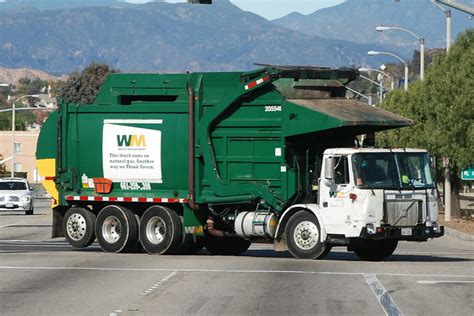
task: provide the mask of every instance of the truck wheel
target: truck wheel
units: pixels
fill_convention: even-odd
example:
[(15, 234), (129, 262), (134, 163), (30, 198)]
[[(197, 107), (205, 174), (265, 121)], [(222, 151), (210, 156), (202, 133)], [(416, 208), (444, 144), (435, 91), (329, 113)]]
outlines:
[(243, 239), (239, 237), (217, 237), (210, 235), (206, 235), (204, 239), (204, 245), (209, 252), (214, 255), (239, 255), (247, 251), (251, 244), (251, 242), (247, 240)]
[(176, 255), (188, 255), (197, 252), (203, 248), (203, 247), (202, 243), (199, 243), (199, 240), (195, 240), (192, 234), (185, 234), (180, 244), (177, 248), (172, 251), (168, 252), (171, 254)]
[(392, 255), (396, 248), (398, 244), (398, 240), (387, 239), (385, 240), (370, 240), (354, 239), (351, 243), (351, 247), (356, 255), (360, 258), (367, 261), (381, 261), (387, 258)]
[(95, 230), (96, 216), (90, 211), (84, 208), (78, 207), (71, 207), (66, 213), (63, 220), (63, 229), (64, 235), (69, 244), (76, 248), (83, 248), (87, 247), (92, 244), (95, 239)]
[(289, 252), (296, 258), (303, 259), (315, 259), (322, 255), (325, 250), (325, 244), (320, 241), (320, 226), (315, 216), (305, 211), (300, 211), (292, 215), (290, 219), (289, 219), (285, 229), (285, 238)]
[(122, 252), (128, 252), (132, 251), (136, 248), (139, 241), (138, 234), (138, 224), (134, 214), (131, 211), (124, 207), (115, 205), (110, 205), (103, 208), (97, 217), (96, 226), (96, 231), (98, 243), (105, 252), (113, 252), (117, 253)]
[(183, 239), (182, 232), (182, 224), (179, 217), (174, 210), (161, 206), (152, 206), (146, 210), (141, 219), (140, 226), (140, 239), (144, 248), (148, 253), (157, 254), (163, 254), (172, 253), (179, 246)]
[(326, 257), (330, 252), (332, 250), (332, 246), (326, 244), (325, 247), (324, 251), (315, 259), (322, 259)]

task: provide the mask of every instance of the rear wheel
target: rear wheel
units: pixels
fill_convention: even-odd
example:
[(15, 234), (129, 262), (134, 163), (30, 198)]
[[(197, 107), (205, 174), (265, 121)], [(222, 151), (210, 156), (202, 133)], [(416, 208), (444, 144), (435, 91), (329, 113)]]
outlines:
[(315, 216), (305, 211), (300, 211), (292, 215), (290, 219), (289, 219), (285, 229), (285, 238), (289, 252), (296, 258), (303, 259), (315, 259), (323, 255), (325, 248), (325, 244), (320, 241), (321, 237), (320, 236), (321, 232), (319, 223)]
[(155, 205), (157, 206), (152, 206), (146, 210), (141, 219), (140, 226), (140, 239), (143, 247), (148, 253), (157, 254), (162, 254), (173, 253), (179, 246), (183, 239), (182, 232), (182, 223), (175, 211), (166, 207)]
[(239, 237), (217, 237), (210, 235), (206, 235), (204, 239), (204, 244), (206, 248), (211, 254), (216, 255), (239, 255), (247, 251), (251, 244), (251, 242), (247, 240), (243, 239)]
[(95, 239), (95, 230), (96, 216), (89, 210), (84, 208), (78, 207), (71, 207), (66, 213), (63, 220), (63, 229), (64, 235), (69, 244), (70, 244), (75, 248), (84, 248), (92, 244)]
[(130, 252), (135, 250), (139, 241), (138, 234), (138, 224), (134, 214), (131, 211), (124, 207), (115, 205), (110, 205), (103, 208), (98, 215), (96, 223), (96, 229), (97, 239), (102, 249), (107, 252)]
[(398, 244), (398, 240), (389, 239), (383, 240), (369, 240), (355, 239), (351, 241), (351, 248), (358, 257), (364, 260), (369, 261), (381, 261), (387, 258), (392, 255), (396, 248)]

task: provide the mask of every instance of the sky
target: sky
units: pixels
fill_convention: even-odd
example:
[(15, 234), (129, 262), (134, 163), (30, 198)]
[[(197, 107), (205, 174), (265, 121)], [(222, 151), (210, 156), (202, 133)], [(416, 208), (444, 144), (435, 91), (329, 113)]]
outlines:
[[(245, 11), (253, 12), (270, 20), (284, 16), (292, 12), (298, 12), (304, 14), (310, 14), (319, 9), (336, 5), (345, 1), (346, 0), (229, 0), (233, 3)], [(148, 2), (146, 0), (126, 0), (127, 2), (138, 3)], [(185, 2), (185, 0), (167, 0), (167, 2), (175, 3), (178, 2)]]

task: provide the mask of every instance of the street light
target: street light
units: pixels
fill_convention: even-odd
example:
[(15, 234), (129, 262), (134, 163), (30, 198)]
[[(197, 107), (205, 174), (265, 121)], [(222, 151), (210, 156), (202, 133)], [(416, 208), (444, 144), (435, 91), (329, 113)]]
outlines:
[(419, 36), (413, 32), (404, 28), (399, 27), (395, 26), (387, 26), (381, 25), (376, 27), (376, 31), (381, 32), (389, 30), (398, 30), (406, 32), (417, 38), (420, 44), (420, 80), (424, 81), (425, 56), (424, 58), (425, 52), (424, 54), (425, 49), (424, 38)]
[(382, 55), (388, 55), (393, 57), (399, 60), (404, 64), (405, 68), (405, 75), (404, 90), (407, 91), (408, 91), (408, 66), (407, 62), (400, 57), (392, 53), (386, 52), (381, 52), (372, 50), (367, 53), (369, 56)]
[(435, 1), (433, 1), (433, 5), (434, 4), (443, 11), (446, 17), (446, 53), (448, 54), (450, 49), (451, 43), (451, 33), (452, 17), (451, 10), (445, 8)]
[(442, 4), (453, 8), (463, 12), (472, 15), (470, 16), (474, 16), (474, 8), (469, 6), (462, 3), (460, 3), (454, 0), (433, 0), (433, 2)]
[(11, 146), (12, 150), (11, 169), (11, 175), (12, 179), (14, 177), (15, 159), (15, 109), (16, 103), (22, 99), (29, 97), (36, 98), (40, 97), (38, 96), (40, 95), (24, 95), (12, 101), (12, 129)]
[(394, 90), (394, 80), (393, 76), (392, 76), (381, 70), (373, 68), (365, 68), (363, 67), (358, 69), (360, 70), (358, 71), (362, 72), (366, 72), (368, 73), (372, 71), (376, 72), (381, 74), (389, 79), (390, 79), (391, 84), (390, 85), (390, 91)]
[(347, 86), (345, 86), (346, 89), (351, 92), (361, 97), (366, 99), (369, 106), (374, 106), (372, 100), (372, 96), (369, 96), (365, 95), (358, 91)]

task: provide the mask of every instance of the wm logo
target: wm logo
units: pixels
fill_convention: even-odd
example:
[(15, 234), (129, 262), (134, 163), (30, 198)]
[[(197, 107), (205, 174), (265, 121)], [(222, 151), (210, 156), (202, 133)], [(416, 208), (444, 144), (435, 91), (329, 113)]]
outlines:
[(117, 135), (117, 143), (119, 147), (146, 147), (145, 136), (146, 135)]

